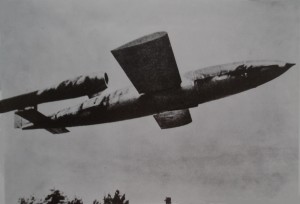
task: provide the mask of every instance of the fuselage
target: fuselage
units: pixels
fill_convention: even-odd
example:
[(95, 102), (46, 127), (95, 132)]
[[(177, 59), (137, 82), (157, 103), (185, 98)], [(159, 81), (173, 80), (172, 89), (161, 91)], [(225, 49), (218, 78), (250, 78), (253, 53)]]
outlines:
[[(218, 99), (248, 90), (254, 88), (275, 78), (283, 73), (293, 65), (276, 61), (251, 61), (210, 67), (186, 73), (185, 75), (186, 81), (182, 83), (179, 88), (164, 90), (149, 94), (140, 94), (132, 87), (113, 91), (108, 89), (103, 92), (99, 95), (73, 107), (64, 109), (48, 117), (54, 121), (50, 127), (68, 127), (86, 125), (90, 125), (118, 121), (146, 116), (167, 111), (185, 109), (195, 107), (199, 104)], [(25, 129), (43, 128), (34, 125)]]

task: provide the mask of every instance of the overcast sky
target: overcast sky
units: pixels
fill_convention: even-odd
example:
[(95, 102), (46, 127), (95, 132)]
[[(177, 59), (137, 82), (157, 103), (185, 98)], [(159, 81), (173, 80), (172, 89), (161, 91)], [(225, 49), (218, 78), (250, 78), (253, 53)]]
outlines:
[[(298, 133), (299, 65), (297, 65), (275, 80), (250, 91), (201, 105), (191, 110), (193, 123), (183, 127), (161, 131), (152, 116), (143, 118), (109, 124), (72, 128), (69, 134), (53, 135), (44, 130), (22, 131), (13, 129), (13, 113), (5, 113), (1, 119), (5, 136), (5, 187), (6, 203), (16, 203), (19, 197), (34, 194), (38, 197), (46, 195), (52, 187), (58, 188), (71, 197), (75, 195), (82, 197), (85, 203), (90, 203), (96, 198), (101, 200), (104, 194), (113, 192), (117, 189), (125, 193), (131, 204), (162, 204), (165, 196), (171, 196), (174, 203), (181, 204), (296, 203), (298, 188)], [(167, 31), (169, 35), (180, 73), (212, 65), (245, 60), (275, 59), (299, 64), (299, 4), (294, 1), (264, 1), (260, 0), (246, 1), (217, 0), (213, 1), (193, 1), (155, 0), (151, 1), (129, 0), (117, 1), (81, 0), (26, 0), (0, 1), (0, 59), (2, 96), (8, 97), (45, 87), (78, 75), (105, 70), (110, 76), (109, 86), (116, 88), (132, 85), (109, 51), (138, 37), (158, 31)], [(86, 98), (42, 105), (39, 110), (46, 114), (80, 102)]]

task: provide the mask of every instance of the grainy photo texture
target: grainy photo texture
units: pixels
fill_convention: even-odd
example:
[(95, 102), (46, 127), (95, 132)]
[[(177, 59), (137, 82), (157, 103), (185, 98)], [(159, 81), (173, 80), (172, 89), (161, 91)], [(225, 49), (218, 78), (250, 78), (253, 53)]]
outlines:
[(0, 177), (1, 203), (36, 204), (173, 204), (236, 204), (240, 203), (275, 204), (299, 202), (298, 178), (299, 170), (299, 51), (300, 21), (298, 1), (261, 0), (171, 1), (142, 1), (54, 0), (35, 1), (7, 0), (0, 3), (0, 66), (1, 161)]

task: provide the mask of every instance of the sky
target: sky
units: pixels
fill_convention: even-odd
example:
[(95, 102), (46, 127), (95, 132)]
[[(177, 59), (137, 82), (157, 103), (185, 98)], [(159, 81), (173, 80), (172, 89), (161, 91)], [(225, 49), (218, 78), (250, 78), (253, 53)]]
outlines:
[[(177, 204), (188, 204), (285, 203), (298, 203), (298, 177), (299, 71), (298, 64), (280, 77), (255, 89), (226, 98), (203, 104), (190, 110), (193, 122), (187, 126), (161, 131), (152, 116), (120, 122), (82, 127), (70, 128), (71, 132), (67, 134), (53, 135), (44, 130), (19, 131), (13, 128), (13, 112), (1, 115), (1, 160), (6, 203), (16, 203), (19, 197), (34, 195), (42, 198), (52, 188), (60, 189), (71, 198), (76, 195), (82, 198), (85, 203), (91, 203), (96, 198), (101, 200), (106, 193), (113, 193), (118, 188), (132, 203), (155, 204), (163, 203), (166, 196), (172, 197), (172, 201)], [(113, 89), (132, 85), (109, 51), (139, 37), (158, 31), (167, 31), (170, 39), (180, 73), (208, 66), (246, 60), (279, 60), (299, 64), (299, 1), (227, 0), (203, 1), (155, 0), (151, 1), (125, 0), (121, 1), (77, 0), (55, 0), (0, 1), (0, 86), (2, 90), (2, 97), (9, 97), (46, 87), (72, 77), (95, 72), (107, 72), (109, 76), (109, 86)], [(39, 105), (40, 112), (47, 114), (78, 103), (87, 98), (83, 97), (77, 99)]]

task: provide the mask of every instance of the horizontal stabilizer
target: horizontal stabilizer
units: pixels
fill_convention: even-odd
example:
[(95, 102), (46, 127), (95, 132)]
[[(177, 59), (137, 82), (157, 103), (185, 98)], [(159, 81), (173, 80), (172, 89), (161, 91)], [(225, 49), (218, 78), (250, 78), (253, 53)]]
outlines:
[(188, 124), (192, 122), (192, 119), (190, 113), (188, 109), (182, 109), (184, 110), (180, 110), (168, 111), (164, 112), (154, 115), (154, 117), (157, 122), (161, 128), (161, 129), (165, 129), (177, 127), (182, 126)]
[(69, 130), (65, 128), (45, 128), (46, 130), (54, 134), (58, 134), (65, 133), (69, 132)]
[[(36, 109), (32, 108), (29, 109), (17, 111), (14, 113), (16, 114), (15, 119), (15, 128), (30, 129), (40, 128), (44, 128), (48, 131), (54, 134), (57, 134), (69, 132), (65, 127), (54, 127), (56, 128), (49, 127), (53, 122), (50, 118), (37, 111)], [(29, 122), (33, 123), (33, 126), (28, 126), (29, 124), (28, 125)], [(26, 121), (25, 123), (23, 122)]]
[(37, 109), (32, 108), (24, 110), (16, 111), (15, 114), (20, 116), (25, 119), (35, 124), (36, 125), (40, 125), (52, 123), (52, 120), (36, 110)]

